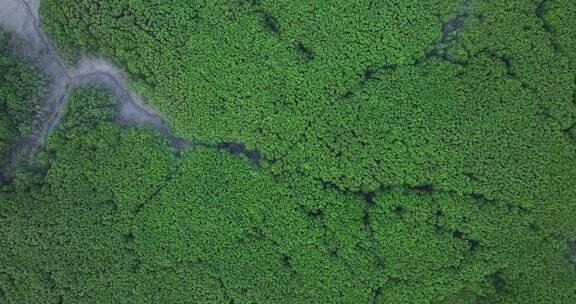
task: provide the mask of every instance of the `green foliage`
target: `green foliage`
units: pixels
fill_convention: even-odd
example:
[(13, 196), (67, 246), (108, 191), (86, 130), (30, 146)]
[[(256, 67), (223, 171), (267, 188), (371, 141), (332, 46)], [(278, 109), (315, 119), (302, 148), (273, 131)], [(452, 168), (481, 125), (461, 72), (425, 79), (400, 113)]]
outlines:
[[(576, 108), (571, 100), (574, 90), (574, 57), (570, 42), (575, 38), (573, 19), (558, 12), (570, 11), (571, 1), (549, 1), (541, 5), (528, 1), (493, 3), (489, 1), (384, 1), (213, 1), (208, 4), (186, 1), (136, 3), (125, 1), (45, 1), (42, 6), (47, 27), (64, 50), (101, 53), (114, 58), (125, 66), (136, 84), (182, 135), (205, 142), (239, 141), (262, 153), (277, 172), (297, 170), (345, 189), (366, 192), (377, 190), (381, 184), (435, 184), (443, 188), (471, 192), (470, 174), (483, 181), (482, 192), (503, 199), (512, 199), (501, 188), (509, 186), (502, 182), (515, 180), (514, 185), (524, 185), (534, 180), (527, 175), (518, 176), (516, 164), (533, 158), (543, 166), (530, 164), (531, 175), (547, 174), (548, 161), (523, 150), (535, 138), (547, 141), (533, 148), (552, 145), (571, 154), (572, 143), (566, 141), (561, 132), (576, 121)], [(516, 197), (514, 203), (520, 205), (532, 197)], [(506, 163), (493, 164), (491, 159)]]
[(45, 175), (21, 174), (16, 179), (12, 190), (0, 194), (0, 293), (8, 303), (159, 303), (444, 303), (547, 302), (569, 303), (574, 301), (576, 273), (565, 258), (566, 241), (557, 233), (573, 233), (572, 226), (564, 227), (575, 215), (573, 210), (557, 210), (559, 205), (543, 204), (528, 209), (472, 195), (423, 187), (395, 186), (364, 195), (341, 192), (300, 174), (275, 176), (269, 168), (257, 169), (246, 159), (212, 148), (189, 149), (178, 155), (158, 132), (147, 127), (123, 129), (114, 123), (108, 94), (94, 89), (74, 90), (62, 123), (49, 139), (47, 150), (49, 169)]
[(0, 295), (15, 302), (40, 302), (345, 303), (576, 303), (573, 239), (576, 235), (576, 135), (576, 65), (574, 1), (207, 1), (43, 1), (41, 10), (47, 27), (68, 58), (96, 52), (113, 58), (125, 67), (133, 82), (182, 135), (208, 143), (238, 141), (263, 154), (262, 168), (254, 169), (249, 162), (208, 147), (189, 150), (177, 157), (158, 133), (144, 128), (122, 129), (113, 123), (106, 95), (95, 90), (75, 92), (64, 122), (48, 143), (49, 169), (45, 176), (20, 175), (11, 191), (3, 194), (0, 257)]
[(12, 38), (9, 34), (0, 30), (0, 159), (4, 159), (11, 144), (18, 138), (27, 135), (31, 130), (34, 124), (33, 115), (40, 111), (39, 104), (39, 99), (42, 94), (43, 80), (38, 71), (32, 66), (23, 62), (20, 58), (15, 57), (10, 49), (10, 41)]

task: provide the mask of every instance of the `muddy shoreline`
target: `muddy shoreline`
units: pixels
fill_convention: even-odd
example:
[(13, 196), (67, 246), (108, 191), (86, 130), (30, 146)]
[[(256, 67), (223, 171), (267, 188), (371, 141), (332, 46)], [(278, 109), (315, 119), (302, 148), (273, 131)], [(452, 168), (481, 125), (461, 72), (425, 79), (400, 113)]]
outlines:
[(151, 107), (143, 104), (141, 98), (129, 88), (123, 72), (104, 58), (94, 57), (81, 58), (74, 66), (67, 67), (58, 55), (52, 42), (43, 29), (39, 14), (39, 0), (0, 0), (0, 27), (14, 34), (21, 42), (12, 46), (16, 54), (35, 66), (48, 78), (47, 94), (40, 100), (45, 111), (39, 120), (38, 128), (26, 137), (19, 140), (13, 147), (9, 157), (9, 168), (2, 169), (4, 177), (22, 160), (28, 158), (42, 147), (50, 131), (58, 125), (67, 102), (69, 92), (74, 88), (86, 86), (103, 88), (110, 92), (117, 100), (116, 116), (119, 124), (126, 127), (130, 127), (142, 124), (151, 124), (167, 137), (173, 147), (179, 149), (195, 145), (193, 141), (176, 136), (170, 129), (166, 121)]
[(152, 107), (143, 105), (141, 98), (128, 87), (125, 76), (122, 71), (103, 58), (91, 57), (80, 59), (73, 67), (66, 67), (58, 55), (51, 41), (43, 30), (39, 15), (39, 0), (0, 0), (0, 25), (25, 40), (25, 44), (15, 51), (19, 54), (31, 60), (50, 80), (50, 91), (43, 102), (47, 109), (48, 114), (36, 136), (38, 144), (42, 143), (49, 132), (59, 123), (67, 98), (67, 94), (71, 88), (86, 86), (101, 86), (109, 90), (111, 94), (119, 99), (118, 119), (121, 124), (130, 125), (148, 123), (153, 125), (167, 135), (171, 135), (165, 121)]
[(12, 148), (9, 157), (8, 168), (3, 168), (0, 172), (0, 181), (9, 179), (16, 167), (24, 161), (29, 161), (43, 145), (48, 135), (58, 124), (60, 120), (68, 99), (68, 95), (73, 88), (82, 87), (98, 87), (108, 90), (117, 101), (115, 111), (117, 123), (124, 127), (131, 127), (143, 124), (152, 125), (166, 137), (171, 147), (179, 151), (185, 148), (200, 146), (229, 151), (232, 155), (241, 155), (249, 159), (258, 168), (262, 158), (258, 152), (247, 149), (241, 142), (225, 142), (213, 144), (199, 142), (178, 136), (173, 132), (165, 119), (152, 107), (143, 103), (139, 95), (130, 89), (123, 71), (103, 57), (84, 57), (77, 61), (74, 66), (69, 67), (64, 64), (56, 51), (52, 41), (44, 31), (39, 13), (40, 0), (0, 0), (0, 27), (16, 35), (23, 43), (14, 45), (14, 52), (25, 60), (37, 67), (41, 72), (47, 76), (49, 83), (46, 95), (40, 100), (45, 111), (39, 119), (38, 128), (28, 136), (19, 140)]

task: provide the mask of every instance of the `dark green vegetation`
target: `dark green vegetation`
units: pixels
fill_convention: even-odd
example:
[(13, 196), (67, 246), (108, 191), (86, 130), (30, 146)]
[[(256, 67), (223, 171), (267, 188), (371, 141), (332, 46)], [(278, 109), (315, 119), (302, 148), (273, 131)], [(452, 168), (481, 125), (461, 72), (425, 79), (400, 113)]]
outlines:
[(157, 131), (147, 128), (122, 129), (114, 123), (107, 95), (101, 91), (90, 89), (73, 92), (62, 123), (49, 139), (45, 153), (40, 156), (48, 171), (42, 175), (20, 174), (10, 189), (1, 194), (0, 215), (0, 298), (8, 303), (377, 303), (444, 303), (451, 300), (456, 302), (570, 303), (575, 297), (576, 272), (565, 258), (566, 234), (570, 233), (572, 212), (557, 204), (522, 208), (474, 195), (405, 186), (388, 187), (376, 194), (351, 194), (327, 188), (310, 177), (272, 174), (269, 168), (257, 169), (249, 161), (215, 149), (199, 148), (176, 153)]
[(573, 103), (576, 29), (574, 1), (549, 1), (539, 4), (534, 1), (237, 1), (145, 1), (48, 1), (44, 2), (43, 13), (48, 28), (57, 43), (70, 56), (87, 53), (101, 53), (114, 58), (126, 67), (136, 84), (182, 135), (205, 142), (239, 141), (260, 152), (276, 172), (296, 170), (344, 189), (366, 192), (375, 191), (382, 185), (422, 184), (469, 193), (481, 192), (492, 198), (511, 201), (516, 205), (530, 204), (534, 197), (520, 194), (541, 186), (541, 181), (531, 177), (546, 175), (567, 162), (561, 158), (572, 157), (573, 144), (567, 141), (563, 132), (576, 122), (576, 107)]
[(34, 116), (40, 112), (39, 99), (42, 94), (43, 85), (43, 81), (42, 77), (35, 68), (30, 65), (23, 62), (12, 53), (11, 46), (14, 37), (0, 29), (0, 161), (6, 157), (11, 145), (18, 139), (29, 134), (33, 128), (34, 120)]
[(219, 1), (43, 1), (41, 6), (46, 26), (69, 60), (90, 52), (111, 56), (126, 68), (135, 86), (161, 111), (181, 135), (206, 143), (241, 142), (263, 157), (259, 169), (244, 158), (206, 147), (176, 153), (159, 133), (148, 128), (123, 129), (113, 123), (107, 96), (98, 90), (75, 91), (64, 122), (52, 136), (40, 160), (46, 167), (46, 175), (22, 174), (2, 196), (0, 241), (0, 299), (16, 302), (265, 303), (576, 303), (576, 186), (576, 1)]

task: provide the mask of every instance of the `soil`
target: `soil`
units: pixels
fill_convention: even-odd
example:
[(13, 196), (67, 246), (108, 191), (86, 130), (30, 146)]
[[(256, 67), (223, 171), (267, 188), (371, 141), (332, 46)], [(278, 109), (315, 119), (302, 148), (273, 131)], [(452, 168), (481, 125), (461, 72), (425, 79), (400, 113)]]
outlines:
[(8, 168), (0, 168), (0, 181), (10, 179), (13, 174), (15, 168), (24, 162), (32, 160), (35, 154), (43, 145), (49, 133), (59, 122), (66, 104), (70, 90), (76, 87), (93, 86), (105, 88), (118, 100), (116, 111), (117, 122), (122, 126), (129, 127), (144, 124), (152, 125), (164, 135), (174, 149), (179, 151), (188, 147), (202, 146), (225, 150), (235, 155), (244, 155), (258, 168), (262, 157), (257, 152), (246, 149), (242, 143), (234, 142), (228, 142), (217, 144), (202, 143), (178, 136), (171, 130), (168, 124), (156, 110), (143, 102), (139, 95), (128, 86), (124, 73), (104, 57), (83, 57), (71, 67), (65, 65), (55, 49), (53, 43), (43, 29), (39, 13), (40, 0), (0, 0), (0, 26), (22, 39), (22, 43), (16, 43), (11, 46), (15, 53), (27, 61), (38, 67), (47, 77), (50, 83), (47, 94), (42, 101), (45, 111), (40, 120), (38, 129), (30, 135), (18, 141), (13, 147), (8, 160)]
[(128, 87), (125, 76), (122, 71), (104, 58), (94, 57), (80, 59), (74, 66), (70, 67), (65, 66), (55, 49), (52, 42), (43, 30), (39, 14), (39, 0), (0, 0), (0, 26), (13, 34), (23, 41), (10, 45), (15, 53), (36, 66), (49, 78), (49, 87), (48, 92), (42, 101), (45, 111), (38, 128), (30, 135), (15, 144), (9, 156), (9, 167), (2, 170), (4, 177), (20, 162), (36, 152), (44, 143), (48, 134), (60, 121), (69, 93), (72, 88), (84, 86), (95, 86), (105, 88), (119, 101), (116, 113), (119, 125), (129, 127), (141, 124), (151, 124), (159, 130), (167, 137), (174, 148), (179, 149), (194, 145), (194, 142), (177, 136), (171, 131), (166, 122), (152, 107), (143, 104), (141, 98)]

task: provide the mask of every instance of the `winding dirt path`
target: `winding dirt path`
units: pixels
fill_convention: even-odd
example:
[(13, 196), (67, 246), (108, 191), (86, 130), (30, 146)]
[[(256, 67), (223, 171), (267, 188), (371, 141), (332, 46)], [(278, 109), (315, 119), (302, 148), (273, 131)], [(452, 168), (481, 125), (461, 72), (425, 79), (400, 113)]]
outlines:
[(25, 42), (14, 46), (15, 51), (30, 61), (49, 77), (50, 83), (49, 93), (44, 97), (43, 101), (46, 111), (38, 129), (33, 134), (17, 143), (12, 154), (16, 157), (32, 153), (42, 146), (48, 134), (60, 121), (70, 90), (75, 87), (86, 86), (96, 86), (105, 88), (120, 100), (116, 113), (120, 124), (124, 126), (132, 126), (140, 124), (151, 124), (163, 133), (170, 141), (173, 147), (178, 149), (195, 145), (193, 141), (178, 137), (171, 131), (166, 122), (152, 107), (143, 104), (139, 96), (129, 89), (122, 71), (103, 58), (83, 58), (72, 67), (65, 66), (55, 50), (52, 42), (43, 29), (39, 14), (40, 0), (0, 0), (0, 26), (14, 33)]
[(188, 147), (201, 146), (225, 150), (235, 155), (245, 155), (255, 166), (259, 166), (262, 157), (256, 152), (246, 149), (242, 143), (234, 142), (225, 142), (217, 144), (202, 143), (177, 136), (170, 128), (167, 122), (150, 106), (143, 104), (141, 98), (128, 87), (124, 73), (104, 58), (94, 57), (88, 57), (80, 59), (73, 68), (65, 66), (55, 50), (54, 45), (43, 29), (39, 13), (40, 0), (0, 0), (0, 26), (14, 33), (25, 42), (14, 46), (15, 52), (39, 68), (50, 80), (49, 92), (43, 99), (43, 103), (46, 110), (36, 131), (28, 137), (22, 139), (14, 145), (10, 154), (8, 168), (1, 168), (0, 181), (9, 178), (17, 164), (24, 160), (29, 160), (44, 143), (51, 130), (59, 123), (71, 89), (76, 87), (89, 86), (103, 87), (119, 100), (116, 115), (119, 124), (126, 127), (142, 124), (151, 124), (161, 132), (169, 141), (172, 147), (178, 150)]
[(150, 123), (168, 135), (172, 135), (165, 122), (155, 111), (152, 107), (143, 105), (139, 96), (130, 90), (127, 85), (122, 71), (103, 58), (82, 58), (74, 67), (66, 68), (57, 54), (51, 41), (43, 30), (39, 15), (39, 0), (0, 0), (0, 25), (17, 34), (26, 40), (26, 44), (20, 47), (17, 52), (32, 60), (51, 80), (50, 92), (45, 99), (45, 103), (48, 108), (49, 117), (45, 119), (37, 137), (37, 142), (41, 144), (49, 132), (59, 121), (70, 88), (89, 85), (103, 86), (120, 99), (119, 118), (123, 124)]

